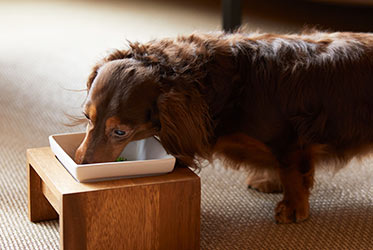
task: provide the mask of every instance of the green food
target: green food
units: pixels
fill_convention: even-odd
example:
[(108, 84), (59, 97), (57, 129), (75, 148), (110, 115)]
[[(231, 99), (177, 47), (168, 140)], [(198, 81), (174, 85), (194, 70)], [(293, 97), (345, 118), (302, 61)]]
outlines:
[(125, 161), (127, 161), (127, 158), (122, 157), (118, 157), (116, 160), (116, 162)]

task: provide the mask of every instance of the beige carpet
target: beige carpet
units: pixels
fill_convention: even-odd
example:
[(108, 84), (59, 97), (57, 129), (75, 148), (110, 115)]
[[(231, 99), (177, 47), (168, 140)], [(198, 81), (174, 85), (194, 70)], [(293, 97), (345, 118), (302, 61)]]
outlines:
[[(108, 49), (123, 47), (125, 39), (144, 41), (154, 38), (188, 33), (196, 30), (205, 31), (218, 29), (220, 25), (220, 14), (218, 9), (201, 6), (153, 4), (138, 2), (129, 2), (106, 4), (99, 2), (61, 2), (45, 3), (0, 1), (0, 249), (59, 249), (58, 221), (51, 221), (34, 224), (27, 220), (27, 184), (25, 162), (25, 149), (48, 145), (48, 134), (82, 130), (82, 128), (70, 128), (63, 125), (67, 120), (64, 113), (78, 114), (84, 98), (84, 92), (72, 92), (67, 89), (82, 89), (90, 68)], [(334, 175), (330, 173), (318, 174), (316, 186), (311, 197), (311, 218), (302, 224), (292, 225), (275, 225), (273, 218), (273, 208), (282, 196), (263, 194), (245, 188), (245, 172), (227, 170), (219, 166), (205, 168), (200, 174), (202, 183), (201, 249), (373, 249), (373, 158), (367, 158), (361, 163), (353, 162), (346, 168)], [(259, 24), (250, 28), (255, 29), (262, 23), (261, 29), (276, 29), (276, 25), (256, 19), (249, 22)], [(287, 25), (286, 29), (290, 30), (297, 26)]]

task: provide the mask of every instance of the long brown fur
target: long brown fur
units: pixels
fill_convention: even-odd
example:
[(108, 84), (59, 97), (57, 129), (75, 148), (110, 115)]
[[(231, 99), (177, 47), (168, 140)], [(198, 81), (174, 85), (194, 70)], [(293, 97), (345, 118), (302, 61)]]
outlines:
[[(184, 164), (198, 169), (198, 159), (212, 160), (214, 156), (224, 158), (228, 165), (235, 168), (242, 166), (253, 168), (257, 171), (275, 171), (279, 179), (274, 181), (281, 183), (285, 199), (276, 207), (276, 221), (283, 223), (305, 220), (309, 215), (308, 195), (313, 185), (314, 165), (321, 161), (335, 160), (345, 162), (354, 157), (369, 152), (373, 143), (373, 35), (361, 33), (340, 33), (310, 32), (299, 35), (249, 34), (239, 32), (231, 34), (220, 33), (196, 34), (170, 39), (155, 40), (144, 44), (131, 43), (128, 49), (115, 51), (94, 67), (87, 84), (90, 93), (89, 104), (96, 104), (98, 121), (91, 125), (92, 138), (102, 138), (86, 140), (76, 153), (77, 162), (103, 161), (92, 156), (101, 148), (110, 143), (111, 147), (124, 147), (129, 140), (140, 139), (144, 136), (157, 135), (168, 152)], [(98, 130), (104, 131), (98, 123), (103, 124), (109, 115), (119, 118), (122, 123), (134, 130), (125, 143), (120, 143), (108, 138), (110, 134), (102, 135)], [(113, 160), (117, 155), (111, 155), (104, 160)]]

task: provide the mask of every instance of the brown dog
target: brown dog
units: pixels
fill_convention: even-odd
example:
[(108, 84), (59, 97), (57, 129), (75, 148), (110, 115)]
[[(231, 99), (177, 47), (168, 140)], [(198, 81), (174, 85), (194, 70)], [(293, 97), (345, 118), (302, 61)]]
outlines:
[(345, 162), (354, 156), (365, 154), (373, 143), (373, 35), (358, 33), (332, 33), (313, 32), (300, 35), (248, 34), (241, 33), (196, 34), (175, 39), (156, 40), (145, 44), (134, 43), (126, 50), (114, 52), (95, 67), (88, 81), (88, 96), (85, 106), (85, 114), (89, 122), (85, 139), (76, 152), (76, 162), (81, 163), (113, 161), (130, 141), (157, 135), (167, 151), (175, 156), (180, 163), (197, 168), (199, 159), (211, 159), (215, 156), (223, 156), (228, 166), (236, 168), (242, 166), (256, 170), (250, 173), (249, 185), (262, 191), (270, 192), (282, 190), (284, 194), (283, 200), (277, 205), (275, 219), (279, 223), (301, 222), (309, 216), (309, 196), (313, 183), (315, 162), (331, 160)]

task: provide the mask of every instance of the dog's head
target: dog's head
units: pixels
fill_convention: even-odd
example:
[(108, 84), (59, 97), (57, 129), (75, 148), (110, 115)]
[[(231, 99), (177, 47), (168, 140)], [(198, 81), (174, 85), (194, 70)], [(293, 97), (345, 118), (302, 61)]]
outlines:
[(156, 134), (159, 129), (159, 120), (156, 116), (156, 102), (160, 93), (159, 85), (156, 80), (152, 75), (149, 68), (143, 67), (136, 61), (132, 59), (122, 59), (108, 62), (99, 68), (91, 84), (88, 84), (88, 93), (86, 101), (84, 105), (84, 113), (88, 121), (86, 133), (84, 140), (76, 152), (75, 159), (77, 163), (91, 163), (108, 161), (112, 161), (116, 159), (124, 148), (130, 141), (142, 139)]
[(207, 105), (204, 99), (195, 87), (192, 79), (179, 79), (175, 76), (169, 77), (164, 76), (164, 69), (172, 69), (172, 63), (160, 66), (158, 62), (154, 64), (143, 63), (139, 58), (134, 58), (123, 52), (117, 52), (100, 64), (95, 67), (88, 81), (88, 93), (84, 108), (84, 113), (88, 121), (86, 136), (76, 152), (74, 160), (78, 163), (90, 163), (110, 161), (114, 161), (130, 141), (143, 139), (157, 134), (165, 150), (176, 157), (180, 162), (193, 167), (198, 167), (195, 161), (195, 155), (205, 159), (210, 159), (211, 120), (209, 114)]

